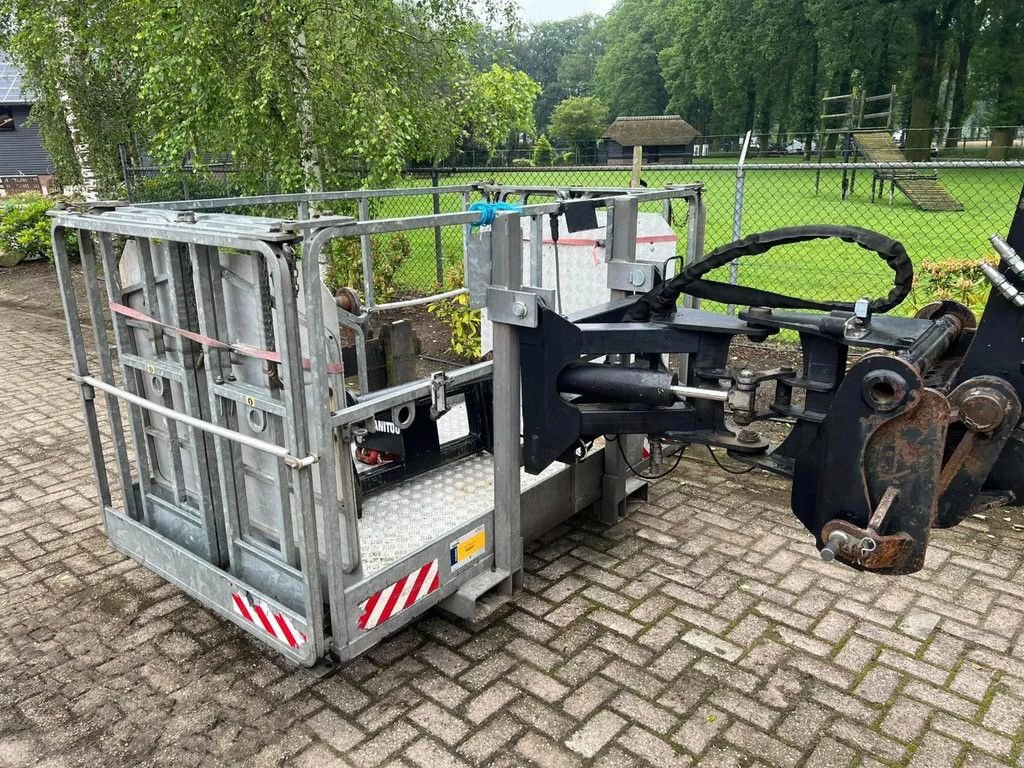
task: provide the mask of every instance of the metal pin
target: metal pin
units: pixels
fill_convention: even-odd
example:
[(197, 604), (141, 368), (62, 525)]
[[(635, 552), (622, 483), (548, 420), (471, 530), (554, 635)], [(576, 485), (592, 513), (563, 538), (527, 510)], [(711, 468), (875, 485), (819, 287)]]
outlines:
[(990, 241), (996, 251), (1000, 256), (1015, 273), (1019, 275), (1024, 275), (1024, 260), (1000, 235), (994, 235), (990, 237)]
[(1001, 294), (1019, 308), (1024, 308), (1024, 295), (1019, 291), (994, 267), (986, 262), (981, 262), (980, 267), (984, 275)]

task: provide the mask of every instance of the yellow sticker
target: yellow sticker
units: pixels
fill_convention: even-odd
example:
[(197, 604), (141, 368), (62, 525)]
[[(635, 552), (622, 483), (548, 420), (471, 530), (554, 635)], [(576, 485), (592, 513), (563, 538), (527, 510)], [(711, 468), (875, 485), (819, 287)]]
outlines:
[(486, 549), (486, 534), (484, 526), (480, 526), (450, 543), (450, 562), (451, 570), (455, 571), (464, 566), (485, 553)]

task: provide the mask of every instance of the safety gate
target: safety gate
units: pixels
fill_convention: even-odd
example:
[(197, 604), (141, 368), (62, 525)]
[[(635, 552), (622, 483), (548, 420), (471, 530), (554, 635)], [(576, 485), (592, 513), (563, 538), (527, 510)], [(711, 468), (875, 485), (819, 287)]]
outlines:
[[(324, 614), (315, 512), (314, 458), (308, 440), (304, 336), (297, 305), (300, 278), (295, 262), (296, 233), (273, 231), (272, 220), (205, 213), (199, 226), (175, 227), (175, 220), (192, 214), (160, 213), (166, 224), (126, 209), (97, 215), (61, 212), (53, 228), (55, 257), (71, 342), (75, 377), (79, 383), (106, 531), (111, 543), (295, 661), (309, 665), (325, 653)], [(97, 371), (87, 354), (69, 264), (69, 249), (80, 254)], [(105, 396), (112, 442), (105, 447), (94, 399)], [(116, 487), (109, 484), (107, 454), (112, 456)], [(340, 377), (337, 355), (327, 370)], [(108, 338), (106, 316), (110, 317), (113, 338)]]

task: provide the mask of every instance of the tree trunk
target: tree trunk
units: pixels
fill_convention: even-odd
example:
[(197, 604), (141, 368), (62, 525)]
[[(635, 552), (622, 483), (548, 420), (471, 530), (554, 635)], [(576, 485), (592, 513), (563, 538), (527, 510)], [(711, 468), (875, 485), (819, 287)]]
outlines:
[(293, 40), (292, 55), (296, 74), (294, 87), (300, 133), (300, 149), (304, 188), (306, 192), (323, 192), (323, 175), (315, 136), (313, 108), (309, 97), (310, 89), (310, 80), (308, 54), (304, 29), (300, 26)]
[[(72, 144), (74, 156), (77, 164), (84, 198), (88, 202), (98, 201), (100, 197), (99, 182), (92, 163), (92, 149), (88, 139), (83, 132), (69, 91), (65, 82), (58, 78), (54, 83), (64, 120)], [(62, 72), (69, 73), (74, 69), (73, 38), (68, 20), (61, 10), (57, 10), (56, 27), (62, 54)]]
[(930, 156), (931, 135), (936, 111), (938, 90), (937, 63), (944, 30), (948, 22), (941, 21), (933, 4), (926, 4), (912, 13), (916, 42), (916, 52), (913, 61), (911, 95), (911, 114), (905, 144), (905, 156), (912, 161), (926, 161)]
[(988, 149), (987, 156), (987, 160), (1000, 161), (1007, 160), (1009, 152), (1016, 134), (1016, 127), (999, 127), (991, 129), (991, 142)]
[(969, 61), (977, 31), (975, 7), (974, 3), (966, 3), (964, 7), (964, 16), (959, 22), (959, 32), (957, 42), (957, 60), (955, 80), (956, 84), (950, 108), (950, 129), (947, 133), (945, 147), (956, 148), (962, 137), (962, 126), (967, 117), (967, 82)]
[(961, 89), (961, 85), (957, 79), (958, 68), (957, 63), (959, 57), (951, 55), (948, 64), (948, 70), (942, 108), (942, 123), (941, 134), (936, 145), (941, 148), (945, 147), (951, 125), (951, 117), (954, 97), (957, 91)]

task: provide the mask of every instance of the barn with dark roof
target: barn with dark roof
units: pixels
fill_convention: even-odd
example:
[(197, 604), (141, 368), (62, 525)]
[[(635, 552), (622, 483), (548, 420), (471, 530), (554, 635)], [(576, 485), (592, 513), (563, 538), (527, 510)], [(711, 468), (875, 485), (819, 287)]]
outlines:
[(49, 157), (42, 145), (37, 127), (26, 124), (34, 98), (24, 86), (23, 79), (20, 71), (5, 53), (0, 52), (0, 177), (25, 176), (45, 176), (52, 173), (52, 165)]
[(604, 132), (599, 150), (599, 162), (611, 165), (631, 165), (634, 146), (642, 146), (643, 164), (684, 164), (692, 162), (694, 141), (699, 137), (698, 131), (678, 115), (659, 116), (619, 116)]

